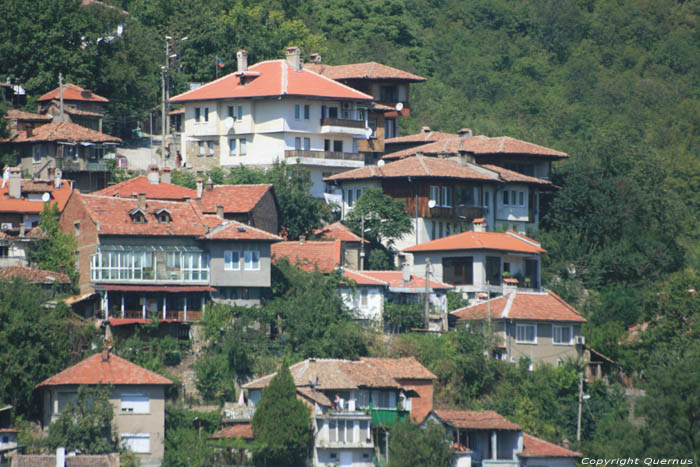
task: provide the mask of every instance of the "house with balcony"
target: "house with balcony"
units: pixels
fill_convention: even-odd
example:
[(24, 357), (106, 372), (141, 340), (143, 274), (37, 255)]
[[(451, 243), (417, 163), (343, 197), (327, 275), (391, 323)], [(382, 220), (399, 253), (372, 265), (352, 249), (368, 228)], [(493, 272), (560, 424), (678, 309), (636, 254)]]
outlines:
[(0, 144), (9, 146), (19, 154), (21, 170), (31, 174), (33, 178), (51, 179), (53, 170), (60, 169), (63, 175), (74, 182), (74, 186), (84, 192), (96, 191), (106, 186), (108, 175), (108, 167), (104, 159), (105, 153), (111, 150), (120, 143), (121, 139), (81, 126), (72, 122), (64, 121), (31, 126), (25, 126), (23, 131), (19, 131), (8, 138), (0, 141)]
[(497, 227), (507, 227), (522, 231), (537, 226), (539, 218), (538, 193), (555, 189), (550, 181), (528, 176), (493, 165), (482, 166), (463, 159), (444, 159), (419, 155), (375, 166), (366, 166), (326, 178), (327, 183), (336, 185), (342, 191), (341, 220), (346, 217), (363, 191), (372, 188), (380, 188), (388, 195), (405, 203), (406, 210), (413, 218), (413, 232), (395, 241), (395, 246), (400, 249), (451, 235), (468, 229), (474, 219), (485, 218), (490, 231)]
[(236, 72), (172, 98), (172, 104), (182, 104), (184, 108), (184, 126), (180, 144), (183, 165), (196, 171), (205, 171), (213, 167), (231, 167), (241, 165), (268, 168), (277, 161), (302, 165), (310, 170), (312, 184), (311, 195), (322, 198), (325, 191), (324, 177), (364, 165), (364, 156), (360, 151), (359, 142), (368, 139), (372, 131), (369, 127), (367, 110), (373, 101), (373, 97), (303, 67), (299, 47), (289, 47), (286, 52), (286, 59), (260, 62), (248, 67), (246, 50), (237, 52), (238, 68)]
[(368, 162), (375, 162), (385, 151), (385, 141), (398, 137), (398, 119), (403, 116), (410, 116), (410, 84), (428, 81), (426, 78), (376, 62), (369, 62), (338, 65), (329, 65), (322, 63), (322, 58), (320, 54), (312, 54), (310, 62), (304, 65), (305, 69), (310, 70), (351, 87), (366, 94), (373, 96), (374, 100), (367, 110), (368, 124), (372, 131), (369, 139), (358, 141), (358, 147), (360, 151), (368, 155)]
[(523, 291), (515, 290), (500, 297), (491, 299), (453, 311), (450, 316), (455, 327), (467, 326), (493, 333), (492, 357), (517, 363), (524, 356), (534, 364), (543, 363), (558, 365), (569, 359), (586, 358), (585, 340), (582, 333), (582, 326), (587, 320), (574, 308), (550, 290), (534, 291)]
[[(387, 430), (394, 422), (414, 416), (414, 400), (423, 398), (420, 403), (416, 403), (416, 420), (422, 415), (426, 407), (432, 407), (432, 391), (414, 389), (408, 384), (428, 384), (432, 390), (433, 380), (437, 378), (413, 358), (397, 359), (363, 359), (356, 361), (311, 358), (292, 365), (290, 371), (297, 387), (297, 397), (309, 406), (313, 423), (313, 466), (351, 465), (361, 467), (372, 467), (375, 459), (386, 459), (388, 442)], [(254, 409), (262, 395), (262, 391), (275, 375), (271, 374), (246, 383), (242, 387), (247, 390), (250, 408)]]
[(113, 425), (123, 448), (134, 453), (144, 467), (160, 466), (164, 451), (165, 419), (165, 389), (172, 384), (171, 380), (110, 353), (110, 349), (106, 348), (102, 352), (93, 355), (37, 384), (34, 389), (39, 392), (43, 402), (42, 425), (44, 429), (57, 419), (68, 403), (76, 399), (79, 386), (84, 385), (94, 386), (101, 385), (109, 385), (111, 389), (109, 399), (114, 409)]
[(146, 320), (154, 313), (161, 319), (185, 323), (198, 320), (206, 302), (213, 298), (237, 305), (259, 305), (262, 291), (270, 286), (270, 244), (282, 239), (272, 233), (232, 220), (202, 213), (195, 200), (177, 201), (149, 200), (144, 193), (128, 198), (81, 194), (77, 191), (69, 200), (60, 219), (62, 230), (73, 233), (77, 239), (80, 294), (95, 292), (100, 296), (99, 315), (114, 325), (125, 324), (125, 320)]
[(362, 243), (368, 244), (369, 242), (356, 234), (348, 227), (340, 222), (336, 222), (324, 226), (313, 231), (314, 237), (320, 240), (341, 240), (341, 254), (343, 266), (353, 269), (360, 269), (360, 264), (362, 256)]
[(102, 133), (102, 125), (105, 107), (109, 100), (92, 92), (91, 90), (82, 88), (74, 84), (67, 83), (43, 95), (37, 100), (39, 114), (50, 116), (54, 122), (69, 121)]
[(485, 219), (475, 219), (474, 229), (405, 248), (402, 252), (414, 273), (425, 274), (428, 267), (432, 276), (437, 280), (450, 284), (473, 299), (482, 294), (503, 294), (506, 289), (517, 287), (521, 289), (537, 290), (541, 289), (541, 255), (546, 252), (538, 242), (524, 235), (510, 230), (503, 233), (485, 231)]

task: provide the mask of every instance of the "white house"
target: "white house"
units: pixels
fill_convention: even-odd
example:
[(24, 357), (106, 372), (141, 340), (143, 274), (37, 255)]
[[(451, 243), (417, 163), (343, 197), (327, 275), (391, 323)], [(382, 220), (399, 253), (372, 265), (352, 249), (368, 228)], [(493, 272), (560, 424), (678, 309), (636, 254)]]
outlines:
[(364, 166), (364, 155), (359, 152), (359, 140), (367, 140), (373, 134), (367, 123), (367, 112), (374, 97), (302, 67), (300, 48), (291, 47), (286, 50), (286, 60), (263, 61), (248, 67), (246, 50), (237, 52), (238, 71), (172, 98), (171, 102), (185, 105), (184, 130), (181, 136), (182, 160), (186, 167), (201, 171), (220, 166), (227, 167), (242, 165), (269, 167), (276, 161), (285, 161), (289, 164), (300, 164), (311, 170), (312, 185), (311, 196), (322, 197), (325, 191), (324, 178), (343, 171)]

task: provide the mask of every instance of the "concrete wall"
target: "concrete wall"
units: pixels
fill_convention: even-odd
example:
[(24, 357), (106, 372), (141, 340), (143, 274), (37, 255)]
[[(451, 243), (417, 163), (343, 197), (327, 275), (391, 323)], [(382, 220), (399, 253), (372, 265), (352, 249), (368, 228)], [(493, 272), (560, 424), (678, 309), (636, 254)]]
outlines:
[(272, 191), (265, 192), (265, 194), (254, 208), (250, 214), (250, 224), (255, 227), (259, 228), (271, 233), (276, 234), (279, 232), (279, 214)]
[[(210, 254), (210, 269), (211, 275), (210, 284), (213, 286), (262, 287), (270, 287), (271, 264), (270, 257), (270, 244), (267, 242), (245, 242), (223, 241), (209, 241), (208, 246)], [(244, 250), (256, 250), (260, 252), (260, 266), (259, 270), (244, 270)], [(238, 251), (240, 255), (239, 270), (225, 270), (224, 253), (227, 250)]]
[[(518, 320), (514, 322), (508, 321), (504, 336), (509, 359), (516, 362), (522, 357), (527, 357), (531, 359), (533, 363), (547, 363), (555, 365), (567, 358), (576, 358), (582, 355), (582, 346), (573, 344), (576, 335), (581, 337), (582, 333), (580, 324), (541, 322), (537, 323), (532, 321), (529, 322)], [(516, 323), (523, 324), (528, 324), (533, 323), (537, 325), (537, 336), (535, 344), (516, 342)], [(554, 344), (552, 338), (552, 327), (556, 325), (568, 326), (571, 325), (573, 338), (571, 344)]]
[[(357, 319), (381, 322), (383, 318), (384, 300), (384, 288), (376, 286), (358, 286), (353, 295), (352, 289), (341, 289), (341, 296), (347, 307), (355, 313), (355, 318)], [(363, 306), (361, 300), (363, 289), (367, 294), (367, 304)]]

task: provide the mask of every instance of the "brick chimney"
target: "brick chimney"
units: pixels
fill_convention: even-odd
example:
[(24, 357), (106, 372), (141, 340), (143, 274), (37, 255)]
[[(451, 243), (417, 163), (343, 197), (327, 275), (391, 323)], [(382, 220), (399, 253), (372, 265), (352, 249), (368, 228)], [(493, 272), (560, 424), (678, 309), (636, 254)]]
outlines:
[(459, 137), (464, 139), (472, 137), (473, 135), (472, 129), (468, 128), (463, 128), (458, 131), (458, 133)]
[(286, 58), (287, 64), (291, 66), (294, 71), (301, 71), (301, 52), (300, 48), (296, 46), (286, 48)]
[(9, 197), (18, 199), (21, 198), (21, 171), (20, 167), (12, 167), (8, 170), (10, 170), (8, 187), (8, 193)]
[(248, 68), (248, 64), (247, 60), (248, 54), (246, 50), (242, 49), (236, 53), (237, 59), (237, 72), (239, 73), (243, 73), (247, 72)]
[(224, 206), (219, 204), (219, 205), (216, 206), (216, 216), (220, 218), (220, 219), (224, 219)]
[(170, 184), (171, 182), (171, 168), (166, 166), (161, 169), (160, 176), (160, 182), (162, 183), (166, 183)]
[(147, 178), (149, 183), (152, 184), (159, 184), (160, 178), (158, 168), (156, 165), (149, 165)]
[(138, 196), (138, 208), (145, 212), (146, 208), (146, 193), (139, 193)]
[(484, 218), (477, 218), (472, 221), (473, 231), (476, 232), (486, 232), (487, 230), (487, 226), (486, 219)]
[(203, 190), (203, 180), (201, 177), (197, 177), (196, 180), (196, 197), (197, 199), (201, 199)]

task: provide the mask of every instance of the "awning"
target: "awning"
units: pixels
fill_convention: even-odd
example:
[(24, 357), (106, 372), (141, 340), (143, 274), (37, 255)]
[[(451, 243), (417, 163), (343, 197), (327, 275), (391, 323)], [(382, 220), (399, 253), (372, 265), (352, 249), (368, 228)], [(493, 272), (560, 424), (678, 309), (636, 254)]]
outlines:
[(91, 298), (98, 295), (94, 292), (91, 292), (80, 295), (77, 295), (71, 296), (65, 299), (64, 298), (64, 302), (67, 306), (71, 306), (74, 304)]
[(132, 285), (110, 284), (98, 286), (101, 290), (110, 291), (137, 292), (161, 292), (176, 293), (199, 292), (216, 292), (215, 288), (208, 286), (179, 286), (157, 285)]

